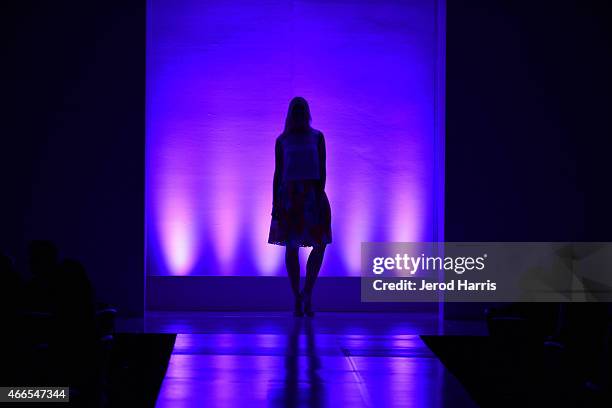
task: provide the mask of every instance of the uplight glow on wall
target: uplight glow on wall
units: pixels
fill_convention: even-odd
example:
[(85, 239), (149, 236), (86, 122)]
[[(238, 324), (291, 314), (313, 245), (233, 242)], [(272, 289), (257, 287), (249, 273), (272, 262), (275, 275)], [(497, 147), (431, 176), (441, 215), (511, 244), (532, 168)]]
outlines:
[(304, 96), (310, 103), (314, 127), (325, 133), (328, 159), (327, 191), (332, 207), (333, 243), (329, 246), (322, 270), (324, 276), (359, 275), (361, 241), (430, 241), (438, 239), (440, 198), (439, 156), (440, 148), (436, 109), (439, 104), (440, 37), (438, 0), (386, 0), (368, 1), (274, 0), (263, 2), (244, 0), (149, 0), (147, 59), (147, 160), (146, 169), (147, 265), (148, 275), (284, 275), (283, 248), (267, 244), (271, 207), (275, 138), (281, 133), (288, 104), (292, 96)]

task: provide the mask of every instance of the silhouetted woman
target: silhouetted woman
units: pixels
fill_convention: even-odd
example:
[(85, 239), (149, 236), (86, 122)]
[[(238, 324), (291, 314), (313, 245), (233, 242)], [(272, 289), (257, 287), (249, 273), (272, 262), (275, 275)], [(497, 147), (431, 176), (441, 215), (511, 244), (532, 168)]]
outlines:
[[(295, 316), (313, 316), (311, 297), (312, 291), (320, 269), (327, 244), (331, 243), (331, 214), (329, 202), (324, 190), (326, 179), (326, 156), (324, 136), (321, 132), (312, 128), (310, 110), (305, 98), (296, 97), (291, 100), (286, 119), (284, 132), (276, 139), (275, 150), (275, 169), (273, 185), (273, 202), (272, 219), (268, 242), (286, 247), (285, 260), (287, 271), (295, 298)], [(305, 286), (300, 292), (300, 268), (298, 254), (299, 247), (313, 247), (307, 261)]]

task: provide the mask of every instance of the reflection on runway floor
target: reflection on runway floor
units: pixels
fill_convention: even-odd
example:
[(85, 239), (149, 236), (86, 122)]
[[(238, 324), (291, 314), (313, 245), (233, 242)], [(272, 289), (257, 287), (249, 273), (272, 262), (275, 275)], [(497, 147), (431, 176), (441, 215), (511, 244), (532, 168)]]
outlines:
[[(418, 334), (436, 334), (435, 316), (396, 314), (367, 314), (329, 313), (318, 315), (313, 319), (294, 318), (282, 313), (160, 313), (148, 315), (146, 326), (147, 331), (178, 332), (176, 343), (157, 403), (157, 407), (195, 407), (204, 406), (227, 407), (278, 406), (389, 407), (426, 407), (471, 406), (475, 405), (456, 379), (451, 375), (419, 338)], [(467, 327), (461, 330), (475, 332), (476, 328)]]

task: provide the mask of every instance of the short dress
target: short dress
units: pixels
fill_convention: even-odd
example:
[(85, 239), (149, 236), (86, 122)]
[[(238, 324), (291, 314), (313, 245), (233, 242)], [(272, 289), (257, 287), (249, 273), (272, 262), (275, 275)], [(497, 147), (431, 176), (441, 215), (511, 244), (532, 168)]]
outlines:
[(274, 209), (269, 234), (268, 243), (282, 246), (301, 247), (308, 247), (321, 246), (332, 242), (331, 223), (331, 210), (329, 201), (325, 192), (321, 187), (321, 181), (319, 157), (319, 147), (323, 134), (313, 129), (305, 134), (283, 134), (276, 140), (282, 151), (282, 163), (276, 171), (282, 171), (281, 181), (277, 195), (277, 203)]

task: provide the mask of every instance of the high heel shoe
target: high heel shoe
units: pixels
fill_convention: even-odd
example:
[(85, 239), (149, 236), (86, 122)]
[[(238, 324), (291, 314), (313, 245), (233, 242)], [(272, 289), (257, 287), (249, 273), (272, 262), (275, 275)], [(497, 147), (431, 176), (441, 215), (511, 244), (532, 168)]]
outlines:
[(302, 302), (302, 294), (300, 293), (295, 299), (294, 309), (294, 313), (293, 313), (295, 317), (303, 317), (304, 315), (303, 307)]
[(303, 301), (304, 305), (304, 310), (303, 308), (304, 314), (308, 317), (313, 317), (314, 313), (312, 309), (312, 304), (311, 293), (308, 293), (304, 291), (301, 292), (301, 297)]

